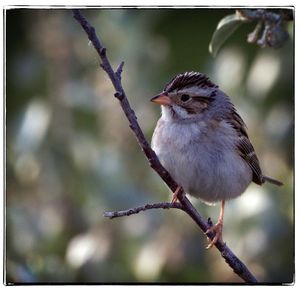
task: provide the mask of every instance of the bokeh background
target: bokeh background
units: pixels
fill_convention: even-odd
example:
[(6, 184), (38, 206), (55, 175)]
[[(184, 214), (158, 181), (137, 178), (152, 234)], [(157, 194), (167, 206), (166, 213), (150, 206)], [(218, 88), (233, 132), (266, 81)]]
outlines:
[[(216, 249), (206, 250), (207, 240), (190, 218), (178, 210), (152, 210), (132, 216), (111, 220), (102, 217), (104, 211), (125, 209), (147, 203), (170, 200), (170, 192), (155, 173), (150, 169), (132, 133), (116, 99), (110, 81), (100, 67), (96, 53), (79, 24), (73, 19), (71, 9), (8, 9), (6, 13), (6, 255), (6, 283), (58, 283), (62, 282), (107, 283), (152, 282), (201, 283), (242, 282), (226, 264)], [(96, 29), (108, 51), (108, 56), (115, 67), (124, 60), (123, 85), (146, 137), (150, 139), (160, 112), (160, 108), (149, 102), (150, 98), (161, 91), (165, 84), (177, 73), (191, 70), (205, 72), (230, 96), (248, 126), (248, 131), (260, 160), (264, 173), (283, 181), (285, 185), (280, 188), (267, 184), (262, 187), (252, 184), (241, 197), (228, 203), (225, 212), (224, 240), (262, 282), (276, 283), (293, 281), (294, 267), (293, 142), (294, 93), (293, 24), (288, 25), (290, 40), (280, 49), (262, 48), (246, 42), (247, 36), (254, 28), (254, 23), (244, 24), (227, 41), (215, 59), (208, 53), (208, 45), (218, 22), (223, 17), (235, 11), (228, 9), (93, 9), (82, 11)], [(207, 206), (199, 201), (191, 199), (203, 216), (217, 219), (220, 206)]]

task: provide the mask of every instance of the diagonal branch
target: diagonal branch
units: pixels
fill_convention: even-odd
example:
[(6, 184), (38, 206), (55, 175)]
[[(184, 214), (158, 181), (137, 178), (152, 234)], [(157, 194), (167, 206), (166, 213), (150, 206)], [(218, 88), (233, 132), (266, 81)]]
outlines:
[[(121, 75), (124, 62), (119, 65), (118, 70), (114, 71), (107, 57), (105, 48), (96, 34), (95, 30), (77, 8), (73, 10), (73, 15), (85, 31), (89, 39), (95, 48), (101, 60), (101, 64), (100, 65), (108, 75), (116, 91), (114, 95), (119, 101), (122, 108), (129, 122), (129, 126), (134, 133), (139, 144), (148, 160), (149, 164), (169, 187), (174, 193), (178, 186), (178, 185), (159, 161), (155, 153), (150, 146), (145, 137), (137, 121), (135, 114), (130, 105), (121, 83)], [(177, 205), (158, 205), (163, 203), (153, 204), (140, 207), (131, 209), (126, 211), (106, 213), (110, 218), (119, 217), (118, 214), (123, 214), (127, 215), (136, 214), (141, 211), (144, 210), (156, 208), (161, 208), (164, 206), (181, 209), (187, 213), (205, 234), (210, 225), (197, 211), (185, 195), (182, 189), (178, 192), (177, 197), (181, 204), (181, 206)], [(251, 283), (256, 283), (257, 281), (255, 277), (248, 269), (244, 263), (231, 251), (227, 245), (218, 241), (215, 245), (227, 263), (233, 270), (237, 274), (246, 282)], [(212, 232), (206, 235), (211, 239), (213, 239), (214, 233)]]

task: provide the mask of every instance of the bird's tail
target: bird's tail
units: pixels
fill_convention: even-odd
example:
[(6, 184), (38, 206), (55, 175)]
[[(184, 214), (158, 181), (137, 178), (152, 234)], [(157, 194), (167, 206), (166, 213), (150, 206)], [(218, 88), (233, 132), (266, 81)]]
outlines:
[(274, 184), (278, 186), (282, 186), (283, 184), (283, 183), (275, 179), (271, 178), (267, 176), (263, 176), (263, 179), (268, 182)]

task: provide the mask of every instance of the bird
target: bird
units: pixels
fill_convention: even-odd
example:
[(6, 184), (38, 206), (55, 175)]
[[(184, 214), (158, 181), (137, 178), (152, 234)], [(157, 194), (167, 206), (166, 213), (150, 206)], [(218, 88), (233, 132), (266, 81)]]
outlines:
[(260, 186), (267, 182), (280, 186), (282, 182), (262, 174), (259, 160), (247, 134), (246, 125), (228, 96), (203, 73), (191, 71), (178, 74), (166, 85), (162, 92), (152, 98), (151, 101), (161, 106), (161, 115), (154, 130), (151, 142), (151, 146), (161, 163), (179, 186), (173, 194), (172, 202), (176, 202), (180, 187), (188, 195), (198, 198), (207, 204), (212, 205), (221, 202), (220, 214), (216, 223), (206, 230), (206, 234), (213, 232), (214, 236), (206, 248), (214, 246), (218, 240), (224, 244), (222, 236), (224, 221), (225, 201), (241, 196), (252, 181)]

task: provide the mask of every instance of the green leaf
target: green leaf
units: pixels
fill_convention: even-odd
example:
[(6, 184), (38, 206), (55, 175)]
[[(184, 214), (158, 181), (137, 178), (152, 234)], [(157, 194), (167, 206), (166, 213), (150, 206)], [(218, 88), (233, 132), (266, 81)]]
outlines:
[(245, 22), (245, 19), (243, 18), (238, 14), (231, 14), (221, 19), (217, 26), (216, 30), (215, 30), (210, 43), (209, 46), (209, 52), (215, 57), (217, 54), (219, 50), (228, 37), (240, 26), (242, 22)]

